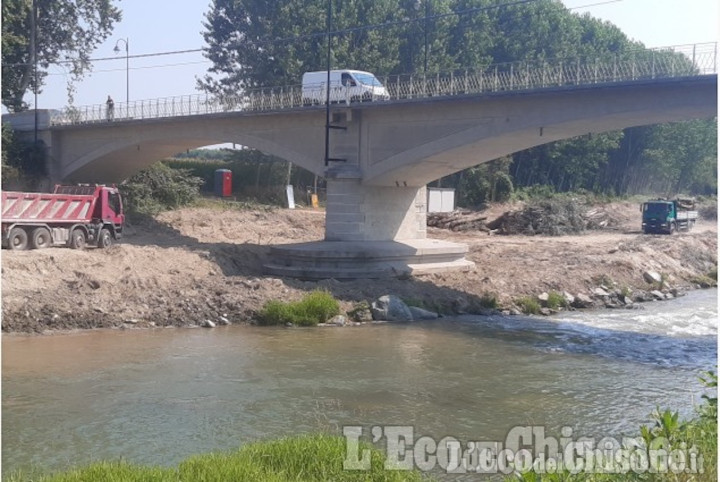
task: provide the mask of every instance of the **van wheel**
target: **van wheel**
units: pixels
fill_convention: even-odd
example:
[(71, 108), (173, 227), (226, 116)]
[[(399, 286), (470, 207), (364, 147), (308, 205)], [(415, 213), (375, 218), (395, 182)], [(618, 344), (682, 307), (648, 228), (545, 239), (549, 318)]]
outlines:
[(24, 229), (19, 227), (14, 227), (10, 232), (8, 236), (8, 245), (9, 249), (14, 250), (23, 250), (27, 249), (28, 245), (28, 234)]
[(87, 243), (87, 239), (84, 231), (80, 228), (75, 228), (71, 233), (69, 244), (70, 248), (75, 249), (84, 249)]
[(38, 227), (33, 230), (31, 240), (31, 247), (35, 249), (43, 249), (49, 247), (51, 244), (51, 237), (50, 232), (47, 228), (43, 227)]
[(106, 229), (102, 229), (98, 238), (98, 247), (103, 249), (110, 247), (113, 243), (113, 238), (110, 230)]

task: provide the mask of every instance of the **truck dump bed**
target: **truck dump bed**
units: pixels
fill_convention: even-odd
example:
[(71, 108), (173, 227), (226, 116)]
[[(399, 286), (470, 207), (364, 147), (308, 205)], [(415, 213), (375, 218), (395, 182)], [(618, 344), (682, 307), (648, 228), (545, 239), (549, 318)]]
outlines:
[(95, 204), (98, 197), (95, 187), (85, 187), (83, 194), (65, 193), (37, 193), (2, 191), (2, 223), (55, 223), (59, 222), (66, 223), (85, 223), (92, 220)]

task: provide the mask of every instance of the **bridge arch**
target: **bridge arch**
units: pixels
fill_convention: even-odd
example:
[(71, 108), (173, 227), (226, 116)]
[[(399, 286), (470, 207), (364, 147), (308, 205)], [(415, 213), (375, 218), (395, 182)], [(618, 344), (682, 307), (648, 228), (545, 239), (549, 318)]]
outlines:
[[(701, 118), (709, 118), (717, 115), (717, 78), (667, 81), (662, 83), (615, 85), (602, 89), (566, 89), (518, 95), (511, 98), (499, 97), (484, 99), (480, 102), (473, 99), (455, 100), (459, 104), (449, 108), (429, 103), (417, 106), (411, 114), (405, 113), (405, 119), (411, 118), (410, 123), (400, 118), (393, 119), (399, 125), (389, 133), (399, 145), (406, 139), (418, 136), (418, 122), (425, 122), (423, 141), (408, 143), (381, 159), (382, 152), (370, 153), (362, 182), (368, 185), (387, 186), (422, 186), (432, 181), (470, 167), (542, 144), (586, 134), (619, 130), (630, 127)], [(367, 136), (372, 138), (385, 129), (384, 125), (373, 127), (371, 120)]]
[(53, 140), (51, 144), (51, 157), (60, 161), (54, 177), (73, 182), (119, 182), (153, 163), (189, 149), (224, 143), (233, 143), (257, 149), (265, 153), (282, 158), (319, 175), (324, 173), (322, 138), (317, 132), (322, 132), (322, 123), (318, 126), (313, 122), (301, 121), (283, 129), (288, 120), (279, 121), (271, 116), (260, 118), (235, 114), (206, 116), (200, 120), (192, 117), (166, 120), (107, 123), (101, 123), (91, 126), (69, 126), (53, 129)]

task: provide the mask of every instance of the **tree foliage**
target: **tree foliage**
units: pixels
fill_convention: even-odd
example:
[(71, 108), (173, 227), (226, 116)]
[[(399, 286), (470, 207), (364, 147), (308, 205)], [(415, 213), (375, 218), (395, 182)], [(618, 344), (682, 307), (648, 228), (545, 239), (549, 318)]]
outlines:
[(717, 120), (697, 120), (660, 125), (655, 127), (650, 134), (649, 147), (643, 154), (644, 162), (640, 172), (654, 181), (656, 190), (670, 195), (684, 191), (702, 194), (712, 194), (717, 192)]
[[(89, 57), (93, 50), (111, 34), (114, 24), (121, 19), (121, 11), (113, 5), (113, 0), (33, 0), (2, 0), (2, 103), (11, 113), (28, 109), (23, 97), (29, 91), (40, 92), (50, 63), (65, 62), (72, 77), (67, 90), (72, 101), (72, 83), (90, 69)], [(37, 11), (37, 46), (33, 49), (33, 2)], [(38, 66), (37, 79), (34, 73), (34, 64), (37, 59)]]
[[(671, 52), (650, 52), (609, 22), (571, 12), (558, 0), (540, 0), (521, 4), (499, 0), (332, 0), (332, 46), (331, 67), (368, 70), (380, 75), (460, 70), (496, 63), (564, 58), (586, 61), (597, 58), (682, 64), (690, 62), (683, 55)], [(704, 192), (716, 192), (716, 119), (654, 127), (641, 127), (554, 142), (511, 155), (511, 159), (477, 167), (446, 177), (442, 185), (458, 187), (460, 201), (472, 206), (506, 196), (515, 187), (546, 185), (557, 191), (584, 189), (600, 193), (619, 194), (649, 190)], [(213, 0), (205, 21), (206, 56), (214, 65), (198, 86), (217, 96), (259, 86), (299, 84), (303, 72), (327, 69), (326, 0), (285, 0), (281, 2), (264, 2), (257, 0)]]
[(140, 214), (154, 214), (161, 211), (177, 208), (191, 203), (199, 197), (200, 187), (203, 183), (203, 179), (193, 176), (188, 170), (180, 169), (172, 169), (161, 163), (157, 163), (134, 175), (119, 187), (126, 202), (126, 210), (131, 213)]
[(2, 187), (6, 188), (11, 181), (17, 185), (33, 185), (46, 175), (45, 153), (46, 151), (44, 143), (39, 140), (37, 145), (33, 142), (29, 142), (17, 138), (9, 124), (2, 124)]

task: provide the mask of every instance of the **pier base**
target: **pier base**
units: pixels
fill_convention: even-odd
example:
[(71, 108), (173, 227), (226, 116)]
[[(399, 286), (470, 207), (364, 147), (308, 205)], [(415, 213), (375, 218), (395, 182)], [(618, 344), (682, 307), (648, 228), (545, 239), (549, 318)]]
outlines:
[(468, 270), (474, 267), (474, 263), (465, 259), (468, 249), (466, 245), (431, 239), (417, 239), (398, 241), (323, 241), (272, 246), (270, 253), (270, 262), (264, 266), (267, 274), (312, 280), (332, 278), (341, 280), (364, 278), (376, 279), (383, 278), (402, 278), (413, 275), (452, 270)]

